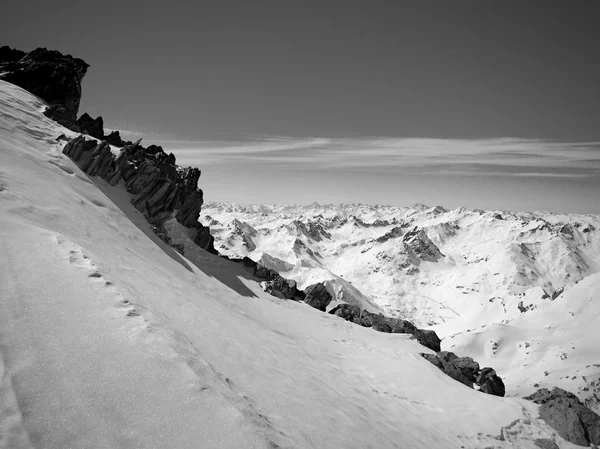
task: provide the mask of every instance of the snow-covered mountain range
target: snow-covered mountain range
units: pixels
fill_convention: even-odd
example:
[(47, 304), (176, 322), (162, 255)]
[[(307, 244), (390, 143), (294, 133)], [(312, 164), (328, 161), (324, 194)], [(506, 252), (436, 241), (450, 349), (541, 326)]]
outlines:
[(420, 326), (431, 326), (443, 339), (442, 348), (475, 358), (495, 367), (505, 380), (510, 395), (527, 393), (538, 385), (559, 385), (579, 393), (594, 407), (598, 407), (600, 368), (600, 352), (594, 348), (599, 332), (597, 306), (591, 302), (600, 287), (600, 215), (562, 215), (543, 212), (521, 213), (429, 207), (418, 204), (408, 207), (357, 205), (320, 205), (315, 203), (307, 206), (243, 205), (212, 202), (204, 205), (200, 221), (210, 226), (218, 251), (233, 257), (247, 256), (304, 286), (323, 281), (337, 300), (329, 308), (341, 301), (359, 304), (364, 308), (411, 320)]

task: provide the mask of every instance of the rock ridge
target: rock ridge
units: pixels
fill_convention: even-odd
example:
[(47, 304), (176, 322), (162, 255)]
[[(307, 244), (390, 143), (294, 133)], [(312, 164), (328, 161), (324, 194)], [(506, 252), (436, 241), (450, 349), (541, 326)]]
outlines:
[(171, 153), (167, 155), (161, 147), (153, 145), (146, 148), (141, 145), (141, 139), (134, 143), (124, 146), (116, 158), (106, 141), (87, 140), (85, 136), (81, 135), (67, 142), (62, 152), (69, 157), (86, 173), (91, 176), (98, 176), (113, 186), (122, 183), (127, 191), (132, 195), (132, 204), (145, 215), (149, 222), (155, 226), (160, 226), (168, 219), (174, 217), (179, 223), (195, 232), (194, 243), (215, 255), (214, 242), (208, 227), (202, 225), (198, 220), (203, 202), (203, 192), (197, 186), (201, 173), (200, 169), (191, 167), (182, 168), (176, 165), (176, 157)]

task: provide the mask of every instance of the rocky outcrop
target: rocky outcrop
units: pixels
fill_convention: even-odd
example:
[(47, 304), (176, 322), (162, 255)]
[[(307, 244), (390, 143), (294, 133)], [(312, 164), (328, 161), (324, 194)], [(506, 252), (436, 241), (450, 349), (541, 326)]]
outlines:
[(381, 314), (375, 314), (363, 309), (362, 311), (357, 305), (344, 304), (340, 304), (329, 312), (330, 313), (365, 327), (370, 327), (379, 332), (394, 333), (405, 333), (413, 335), (419, 343), (426, 347), (435, 351), (440, 351), (440, 346), (441, 342), (435, 331), (419, 329), (411, 322), (397, 318), (386, 317)]
[(81, 131), (82, 132), (91, 136), (98, 139), (103, 139), (104, 137), (103, 120), (100, 116), (94, 119), (88, 114), (84, 113), (77, 121)]
[(113, 186), (123, 182), (125, 188), (132, 196), (132, 204), (141, 212), (145, 214), (149, 221), (158, 226), (173, 215), (182, 225), (195, 231), (194, 243), (215, 255), (214, 240), (208, 228), (199, 223), (198, 220), (203, 200), (202, 190), (198, 189), (197, 184), (201, 173), (199, 169), (190, 167), (185, 168), (177, 167), (174, 155), (165, 153), (159, 146), (142, 147), (141, 140), (123, 147), (116, 159), (107, 141), (96, 142), (80, 136), (67, 143), (63, 149), (63, 153), (70, 157), (87, 175), (100, 177)]
[(81, 83), (89, 65), (81, 59), (43, 48), (39, 48), (28, 53), (24, 53), (3, 46), (0, 50), (0, 78), (6, 81), (21, 87), (46, 101), (50, 106), (45, 114), (67, 128), (78, 131), (77, 117), (81, 96)]
[[(127, 143), (125, 142), (122, 139), (119, 131), (113, 131), (105, 137), (104, 140), (108, 143), (113, 146), (119, 147), (120, 148), (126, 145)], [(128, 143), (129, 144), (131, 144), (131, 142)]]
[(437, 355), (431, 354), (420, 354), (424, 358), (444, 372), (445, 374), (471, 388), (475, 385), (479, 387), (479, 390), (485, 393), (503, 397), (505, 393), (505, 388), (502, 380), (492, 368), (487, 367), (480, 370), (479, 364), (470, 357), (459, 357), (454, 353), (446, 351), (439, 351)]
[(555, 429), (561, 437), (570, 442), (577, 445), (582, 446), (596, 445), (600, 444), (600, 416), (583, 405), (579, 398), (572, 393), (556, 387), (551, 391), (545, 389), (541, 389), (529, 396), (524, 398), (541, 405), (539, 410), (540, 416), (546, 423)]
[(484, 367), (481, 371), (477, 377), (476, 381), (476, 385), (480, 386), (480, 391), (489, 394), (503, 397), (505, 394), (505, 387), (503, 382), (501, 378), (496, 374), (495, 370), (489, 367)]
[(306, 295), (304, 301), (311, 306), (315, 308), (324, 312), (326, 311), (326, 308), (332, 300), (332, 297), (326, 287), (323, 283), (317, 283), (307, 287), (304, 291)]
[(26, 55), (26, 52), (17, 49), (13, 49), (7, 46), (2, 46), (0, 49), (0, 64), (18, 61)]
[[(258, 278), (263, 280), (263, 287), (265, 291), (273, 295), (284, 299), (303, 300), (305, 297), (305, 293), (297, 288), (297, 283), (292, 280), (285, 279), (275, 271), (257, 263), (254, 267), (254, 271), (253, 275)], [(243, 263), (247, 266), (252, 266), (244, 257)]]

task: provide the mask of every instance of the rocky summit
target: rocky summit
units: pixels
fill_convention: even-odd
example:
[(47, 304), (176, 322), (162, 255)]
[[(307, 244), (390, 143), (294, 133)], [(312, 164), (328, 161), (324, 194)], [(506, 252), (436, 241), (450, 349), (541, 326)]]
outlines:
[(45, 113), (67, 128), (76, 131), (80, 130), (77, 120), (82, 92), (81, 83), (89, 65), (81, 59), (66, 55), (54, 50), (39, 48), (27, 53), (5, 47), (0, 48), (0, 78), (6, 81), (19, 86), (45, 100), (49, 106)]

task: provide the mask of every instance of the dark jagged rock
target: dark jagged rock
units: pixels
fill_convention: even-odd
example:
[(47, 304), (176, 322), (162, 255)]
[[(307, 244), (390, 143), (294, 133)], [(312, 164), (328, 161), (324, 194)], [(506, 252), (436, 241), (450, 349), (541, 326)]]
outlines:
[(104, 140), (108, 143), (113, 146), (119, 147), (120, 148), (125, 146), (125, 142), (122, 139), (119, 131), (113, 131), (105, 137), (104, 136)]
[(273, 295), (287, 299), (303, 300), (306, 294), (298, 289), (295, 281), (286, 279), (281, 276), (275, 271), (257, 263), (254, 270), (254, 276), (265, 281), (265, 291)]
[(90, 140), (85, 140), (84, 136), (80, 136), (68, 142), (64, 147), (62, 152), (76, 162), (80, 161), (83, 155), (91, 150), (97, 146), (97, 142)]
[(419, 343), (426, 347), (435, 351), (440, 351), (440, 346), (441, 342), (435, 331), (418, 329), (414, 324), (406, 320), (395, 318), (387, 317), (381, 314), (375, 314), (365, 310), (361, 310), (358, 306), (349, 304), (340, 304), (330, 311), (330, 313), (365, 327), (370, 327), (377, 331), (389, 333), (405, 333), (413, 335)]
[(503, 397), (505, 394), (505, 386), (502, 380), (496, 373), (493, 369), (489, 367), (484, 367), (481, 371), (477, 377), (476, 384), (480, 387), (480, 391), (489, 394)]
[(361, 311), (359, 306), (348, 304), (340, 304), (330, 311), (329, 313), (340, 317), (344, 319), (355, 323), (360, 325)]
[(214, 246), (214, 237), (212, 236), (208, 227), (201, 225), (201, 226), (198, 230), (196, 235), (194, 239), (194, 243), (198, 246), (213, 254), (218, 254)]
[(505, 387), (502, 380), (492, 368), (487, 367), (480, 370), (479, 364), (470, 357), (459, 357), (454, 353), (446, 351), (440, 351), (435, 354), (421, 354), (421, 356), (437, 367), (450, 377), (458, 381), (471, 388), (474, 384), (478, 386), (480, 391), (489, 394), (499, 396), (504, 396), (505, 392)]
[(539, 410), (541, 418), (558, 432), (561, 437), (570, 442), (577, 445), (582, 446), (596, 445), (600, 444), (600, 416), (588, 408), (584, 406), (577, 396), (556, 386), (552, 391), (545, 389), (541, 389), (529, 396), (524, 398), (541, 405)]
[(176, 216), (177, 221), (187, 227), (199, 227), (200, 223), (198, 221), (199, 216), (203, 202), (203, 195), (201, 190), (187, 196), (180, 208)]
[(435, 332), (436, 331), (431, 330), (417, 329), (417, 332), (414, 334), (418, 342), (424, 346), (429, 348), (435, 351), (439, 351), (441, 348), (441, 341)]
[(332, 301), (332, 297), (326, 287), (323, 283), (317, 283), (310, 286), (305, 289), (305, 293), (306, 295), (304, 301), (311, 306), (321, 311), (325, 312), (328, 304)]
[(285, 279), (279, 276), (273, 280), (267, 282), (265, 287), (265, 291), (275, 296), (279, 296), (279, 294), (286, 299), (300, 299), (298, 292), (297, 285), (295, 281)]
[(479, 370), (479, 365), (469, 357), (460, 358), (451, 352), (445, 351), (441, 351), (436, 354), (438, 355), (428, 354), (421, 354), (424, 358), (436, 366), (449, 376), (458, 381), (471, 388), (476, 381)]
[(248, 257), (244, 257), (242, 260), (243, 265), (247, 267), (252, 268), (255, 270), (257, 266), (257, 263)]
[(7, 46), (2, 46), (0, 49), (0, 63), (15, 62), (23, 58), (26, 54), (26, 52), (17, 49), (13, 49)]
[(82, 170), (91, 176), (98, 176), (112, 185), (116, 185), (122, 180), (128, 192), (133, 195), (132, 203), (138, 210), (146, 215), (148, 219), (156, 227), (161, 227), (165, 220), (173, 216), (184, 226), (196, 231), (194, 243), (204, 249), (215, 254), (214, 241), (209, 229), (198, 222), (203, 200), (203, 193), (197, 186), (200, 170), (192, 167), (178, 168), (174, 155), (165, 153), (160, 146), (145, 148), (141, 145), (141, 139), (134, 143), (123, 147), (118, 157), (114, 156), (107, 141), (96, 142), (81, 135), (66, 143), (62, 151), (78, 164)]
[(21, 87), (46, 101), (51, 106), (44, 114), (70, 129), (78, 131), (77, 117), (81, 96), (81, 83), (89, 65), (81, 59), (43, 48), (39, 48), (23, 55), (17, 50), (6, 49), (3, 47), (0, 54), (4, 58), (0, 60), (0, 78), (6, 81)]
[(377, 243), (383, 243), (391, 239), (397, 238), (402, 236), (404, 233), (404, 231), (401, 226), (396, 226), (392, 228), (392, 229), (376, 239)]
[(95, 119), (93, 119), (89, 114), (85, 113), (76, 121), (82, 132), (91, 136), (98, 139), (103, 139), (104, 137), (103, 120), (100, 116)]

